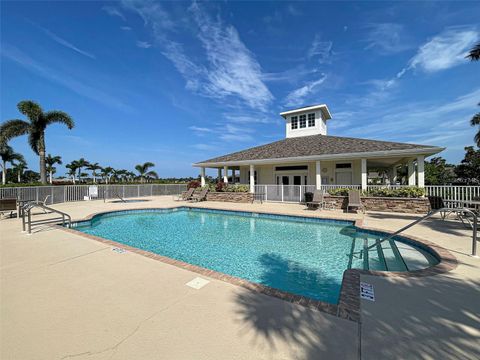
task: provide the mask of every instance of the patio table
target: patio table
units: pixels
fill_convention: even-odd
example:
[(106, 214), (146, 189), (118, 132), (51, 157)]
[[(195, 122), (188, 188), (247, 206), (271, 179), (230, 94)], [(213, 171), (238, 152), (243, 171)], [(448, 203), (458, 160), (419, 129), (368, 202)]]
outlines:
[(460, 220), (465, 224), (465, 219), (472, 228), (473, 226), (468, 216), (465, 216), (465, 211), (462, 211), (462, 209), (468, 209), (474, 212), (477, 216), (479, 215), (480, 201), (476, 200), (442, 200), (446, 204), (451, 204), (453, 205), (448, 212), (447, 210), (442, 217), (444, 219), (451, 213), (455, 213)]

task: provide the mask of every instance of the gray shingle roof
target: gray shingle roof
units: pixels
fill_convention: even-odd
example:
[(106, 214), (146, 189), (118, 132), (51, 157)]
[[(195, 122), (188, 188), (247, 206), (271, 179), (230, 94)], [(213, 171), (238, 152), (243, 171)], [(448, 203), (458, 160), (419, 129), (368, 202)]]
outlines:
[(435, 148), (434, 146), (412, 144), (344, 137), (320, 135), (312, 135), (285, 139), (233, 153), (213, 158), (196, 164), (238, 161), (252, 160), (290, 158), (295, 157), (323, 155), (357, 153), (383, 151)]

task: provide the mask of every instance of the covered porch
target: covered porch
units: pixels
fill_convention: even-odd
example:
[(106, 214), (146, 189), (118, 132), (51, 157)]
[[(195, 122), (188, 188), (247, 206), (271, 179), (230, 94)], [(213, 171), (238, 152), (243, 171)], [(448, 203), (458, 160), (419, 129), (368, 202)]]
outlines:
[(218, 181), (234, 184), (244, 184), (249, 185), (250, 192), (254, 193), (259, 185), (281, 185), (286, 186), (293, 185), (305, 187), (309, 189), (327, 189), (331, 187), (351, 187), (365, 190), (370, 186), (412, 186), (425, 187), (425, 181), (424, 168), (425, 154), (421, 154), (414, 156), (368, 157), (359, 157), (332, 159), (310, 159), (303, 161), (291, 159), (280, 159), (268, 161), (261, 160), (253, 161), (243, 161), (213, 164), (207, 164), (200, 166), (200, 179), (203, 187), (206, 183), (206, 169), (214, 169), (213, 177)]

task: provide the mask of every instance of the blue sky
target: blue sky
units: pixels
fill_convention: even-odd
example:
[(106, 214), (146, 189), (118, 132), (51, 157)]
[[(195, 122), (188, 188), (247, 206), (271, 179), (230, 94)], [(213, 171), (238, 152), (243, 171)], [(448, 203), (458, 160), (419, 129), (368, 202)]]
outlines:
[[(47, 130), (47, 152), (62, 156), (65, 162), (80, 158), (117, 168), (133, 169), (135, 164), (152, 160), (161, 177), (197, 175), (198, 170), (191, 167), (192, 162), (284, 138), (284, 123), (278, 113), (288, 108), (326, 102), (333, 116), (328, 128), (329, 134), (444, 146), (449, 148), (441, 154), (453, 163), (462, 159), (464, 146), (473, 145), (474, 130), (468, 122), (480, 101), (480, 63), (471, 63), (464, 59), (465, 53), (480, 39), (479, 2), (223, 2), (161, 2), (139, 1), (99, 2), (35, 2), (1, 2), (1, 121), (20, 117), (15, 105), (22, 99), (36, 100), (46, 109), (62, 109), (73, 116), (77, 126), (71, 131), (57, 125)], [(25, 137), (11, 141), (11, 146), (25, 155), (31, 169), (38, 169), (37, 158), (28, 147)]]

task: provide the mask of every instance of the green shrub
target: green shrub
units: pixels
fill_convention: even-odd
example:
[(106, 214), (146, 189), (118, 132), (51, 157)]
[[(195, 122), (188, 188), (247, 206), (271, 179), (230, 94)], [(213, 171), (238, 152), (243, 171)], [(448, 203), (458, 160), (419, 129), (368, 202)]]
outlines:
[(237, 185), (227, 185), (226, 189), (223, 191), (232, 192), (249, 192), (249, 186), (247, 185), (243, 185), (239, 184)]
[(383, 188), (379, 188), (371, 189), (364, 193), (365, 196), (380, 197), (392, 197), (413, 198), (417, 198), (425, 196), (425, 189), (423, 188), (415, 187), (403, 187), (395, 189)]
[(351, 189), (345, 188), (334, 188), (336, 189), (331, 189), (327, 191), (328, 193), (329, 194), (333, 196), (348, 196), (348, 191)]
[[(425, 189), (417, 187), (402, 187), (395, 189), (383, 188), (379, 188), (370, 189), (362, 192), (363, 196), (378, 197), (390, 197), (413, 198), (419, 198), (425, 195)], [(348, 196), (348, 191), (352, 189), (344, 188), (337, 188), (328, 190), (328, 194), (335, 196)]]

